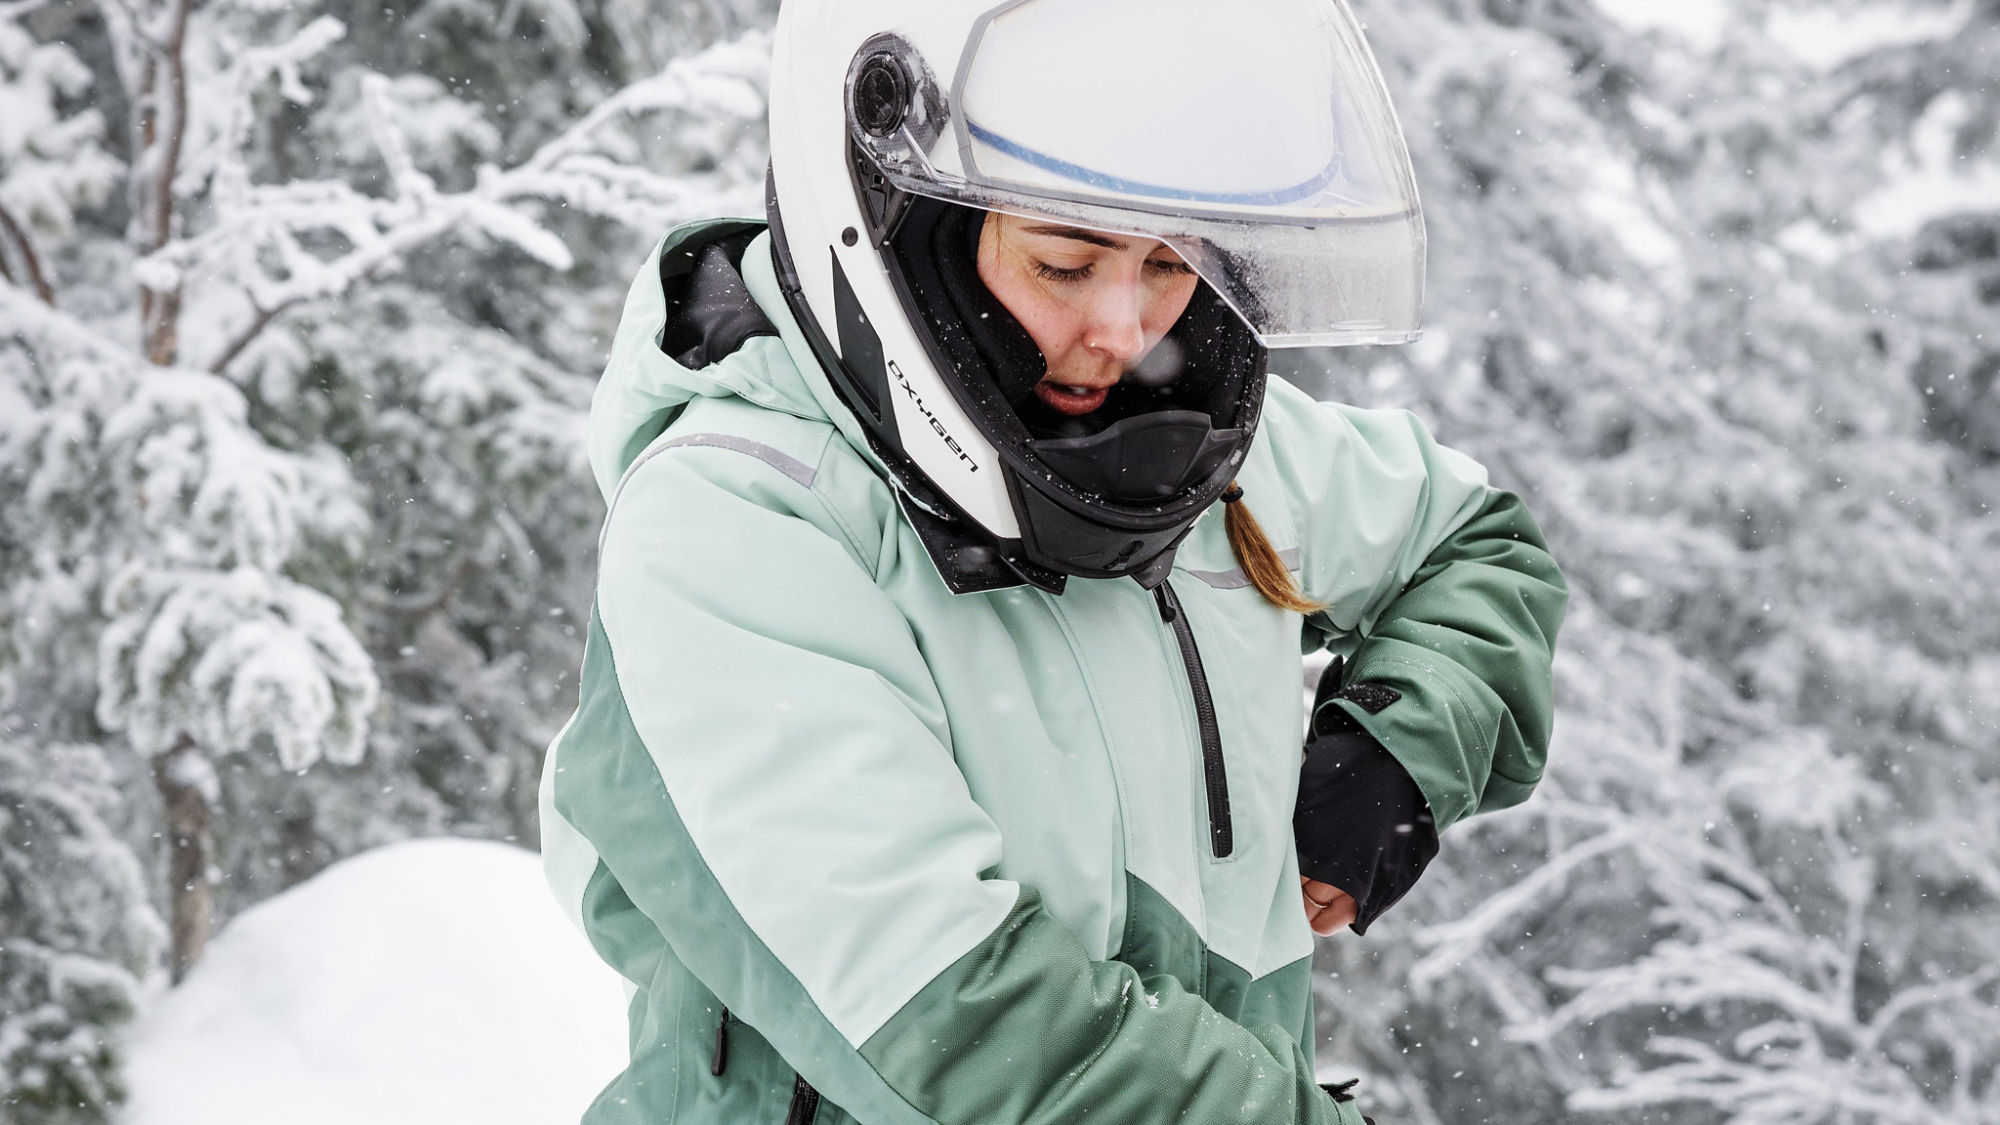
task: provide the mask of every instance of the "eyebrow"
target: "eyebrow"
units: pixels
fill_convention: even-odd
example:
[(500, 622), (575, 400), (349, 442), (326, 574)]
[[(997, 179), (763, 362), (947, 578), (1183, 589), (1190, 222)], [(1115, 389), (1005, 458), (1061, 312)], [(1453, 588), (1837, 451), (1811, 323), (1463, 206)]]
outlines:
[(1130, 245), (1103, 234), (1074, 227), (1058, 225), (1037, 225), (1024, 228), (1027, 233), (1063, 238), (1077, 241), (1115, 251), (1125, 251)]

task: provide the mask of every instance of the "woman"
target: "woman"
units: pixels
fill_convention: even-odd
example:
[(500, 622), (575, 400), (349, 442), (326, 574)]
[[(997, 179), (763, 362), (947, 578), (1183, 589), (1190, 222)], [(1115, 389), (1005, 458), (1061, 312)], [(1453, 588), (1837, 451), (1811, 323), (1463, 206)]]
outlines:
[[(591, 420), (591, 459), (610, 506), (578, 712), (551, 749), (543, 784), (544, 856), (557, 897), (631, 990), (631, 1063), (586, 1112), (586, 1122), (1361, 1122), (1350, 1094), (1314, 1084), (1311, 933), (1364, 927), (1407, 889), (1451, 822), (1525, 799), (1539, 775), (1549, 727), (1549, 659), (1564, 587), (1520, 503), (1404, 414), (1322, 405), (1264, 374), (1267, 345), (1410, 339), (1420, 304), (1422, 229), (1401, 140), (1359, 31), (1338, 0), (987, 0), (788, 3), (773, 60), (771, 223), (715, 221), (671, 233), (634, 285)], [(1298, 653), (1326, 646), (1347, 657), (1323, 684), (1301, 770)]]

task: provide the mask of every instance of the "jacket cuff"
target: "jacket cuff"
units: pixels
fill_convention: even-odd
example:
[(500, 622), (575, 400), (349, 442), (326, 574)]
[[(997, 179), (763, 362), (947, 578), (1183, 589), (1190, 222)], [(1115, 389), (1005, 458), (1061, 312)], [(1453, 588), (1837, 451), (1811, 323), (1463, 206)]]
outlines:
[(1438, 831), (1422, 792), (1396, 757), (1337, 708), (1326, 708), (1315, 717), (1315, 736), (1307, 745), (1293, 824), (1301, 874), (1339, 888), (1355, 899), (1358, 913), (1352, 928), (1359, 935), (1411, 889), (1439, 848)]

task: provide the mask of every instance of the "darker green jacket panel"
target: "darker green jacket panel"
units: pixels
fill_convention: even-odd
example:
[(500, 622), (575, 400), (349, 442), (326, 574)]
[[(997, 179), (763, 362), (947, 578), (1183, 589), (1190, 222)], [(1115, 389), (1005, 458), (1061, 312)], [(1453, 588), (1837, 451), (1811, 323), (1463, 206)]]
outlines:
[[(1553, 725), (1552, 670), (1554, 643), (1567, 606), (1567, 584), (1554, 563), (1539, 528), (1515, 493), (1495, 489), (1475, 515), (1437, 547), (1353, 652), (1346, 697), (1332, 700), (1395, 754), (1425, 793), (1440, 831), (1468, 815), (1510, 807), (1527, 799), (1542, 776)], [(1364, 705), (1371, 697), (1356, 684), (1390, 688), (1399, 697), (1377, 712)]]

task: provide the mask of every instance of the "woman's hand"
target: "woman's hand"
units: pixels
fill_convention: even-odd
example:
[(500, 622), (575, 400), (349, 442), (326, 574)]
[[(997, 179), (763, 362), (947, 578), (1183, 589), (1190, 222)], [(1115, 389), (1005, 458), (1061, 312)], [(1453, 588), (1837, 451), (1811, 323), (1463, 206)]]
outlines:
[(1364, 935), (1378, 918), (1409, 891), (1440, 847), (1435, 822), (1423, 793), (1406, 768), (1347, 711), (1331, 704), (1342, 695), (1343, 660), (1335, 659), (1323, 674), (1316, 695), (1313, 724), (1304, 752), (1293, 825), (1308, 917), (1315, 932), (1325, 936), (1346, 927)]
[(1329, 936), (1350, 925), (1357, 916), (1357, 904), (1350, 895), (1331, 885), (1301, 876), (1302, 891), (1307, 919), (1313, 932), (1320, 936)]

